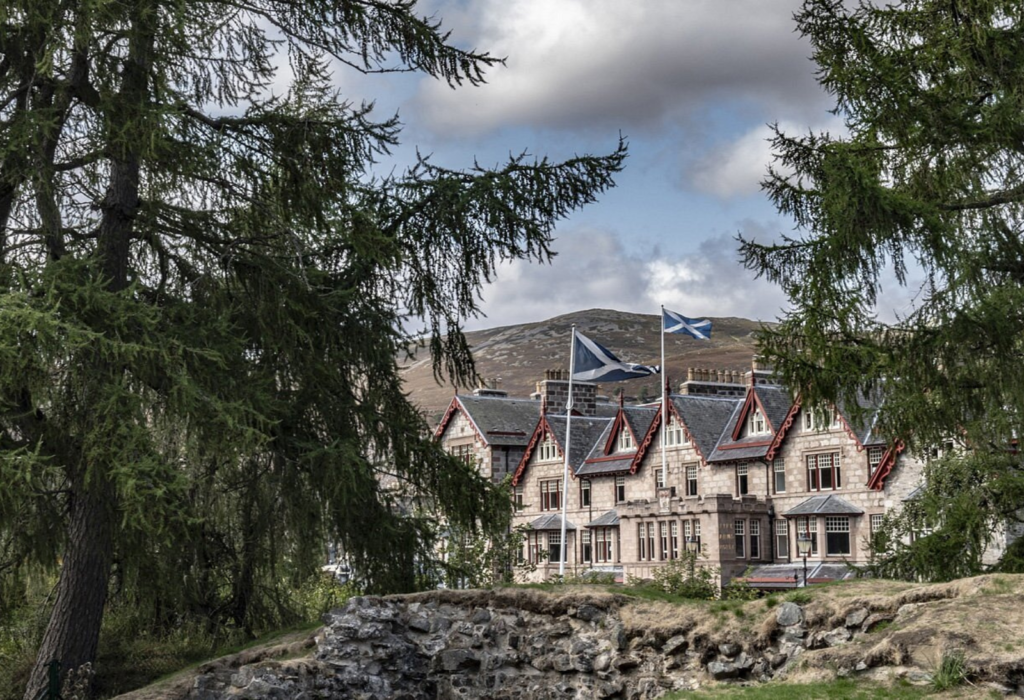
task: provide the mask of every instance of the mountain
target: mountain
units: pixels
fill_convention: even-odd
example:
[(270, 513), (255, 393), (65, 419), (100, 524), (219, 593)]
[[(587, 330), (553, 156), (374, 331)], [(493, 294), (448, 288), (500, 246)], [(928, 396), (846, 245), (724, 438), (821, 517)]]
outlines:
[[(473, 350), (478, 373), (512, 396), (530, 396), (547, 369), (568, 369), (571, 327), (574, 323), (580, 332), (607, 347), (623, 361), (645, 364), (660, 364), (659, 316), (592, 308), (543, 321), (468, 332), (466, 336)], [(755, 333), (762, 324), (745, 318), (713, 318), (712, 339), (702, 341), (683, 335), (665, 335), (666, 370), (674, 388), (685, 379), (686, 368), (749, 370), (755, 351)], [(434, 380), (428, 351), (422, 347), (403, 369), (405, 385), (414, 403), (436, 420), (450, 401), (454, 392), (450, 385), (438, 385)], [(659, 378), (653, 377), (603, 385), (598, 393), (613, 394), (621, 385), (627, 396), (643, 398), (660, 396)]]

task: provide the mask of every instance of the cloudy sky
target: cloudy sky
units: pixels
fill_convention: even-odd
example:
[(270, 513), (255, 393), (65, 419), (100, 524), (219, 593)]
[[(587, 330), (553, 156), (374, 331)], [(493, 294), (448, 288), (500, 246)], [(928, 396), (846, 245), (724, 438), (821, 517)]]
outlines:
[(558, 226), (555, 247), (559, 254), (551, 265), (513, 264), (502, 267), (495, 282), (483, 290), (484, 317), (470, 322), (469, 329), (540, 320), (571, 311), (599, 307), (657, 314), (660, 303), (689, 316), (739, 316), (770, 321), (779, 315), (786, 302), (777, 289), (755, 278), (738, 263), (735, 238), (739, 232), (766, 242), (793, 227), (778, 215), (758, 187), (770, 160), (767, 125), (776, 121), (792, 132), (841, 128), (828, 110), (832, 103), (816, 84), (808, 43), (796, 34), (792, 16), (800, 0), (422, 0), (418, 8), (441, 19), (457, 44), (507, 57), (507, 66), (490, 71), (487, 85), (454, 90), (432, 79), (380, 76), (351, 84), (352, 92), (366, 91), (382, 111), (397, 110), (405, 126), (404, 147), (418, 147), (446, 166), (494, 165), (519, 152), (555, 158), (613, 151), (620, 133), (629, 141), (630, 155), (614, 190)]

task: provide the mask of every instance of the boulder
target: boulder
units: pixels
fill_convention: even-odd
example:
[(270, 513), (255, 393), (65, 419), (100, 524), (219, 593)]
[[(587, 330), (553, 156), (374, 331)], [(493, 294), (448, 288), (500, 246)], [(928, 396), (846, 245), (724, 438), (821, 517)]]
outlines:
[(846, 617), (845, 623), (846, 627), (860, 627), (868, 617), (870, 613), (868, 609), (864, 607), (861, 607), (849, 613)]
[(784, 602), (776, 609), (776, 620), (777, 624), (783, 627), (788, 627), (800, 624), (804, 621), (803, 609), (798, 605), (791, 602)]

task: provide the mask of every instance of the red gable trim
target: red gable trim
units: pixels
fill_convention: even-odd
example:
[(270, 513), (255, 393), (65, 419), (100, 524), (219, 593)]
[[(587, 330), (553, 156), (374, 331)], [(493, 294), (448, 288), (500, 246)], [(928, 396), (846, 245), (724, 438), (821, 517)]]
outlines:
[(775, 428), (772, 424), (768, 414), (756, 393), (755, 389), (752, 385), (748, 390), (747, 396), (736, 423), (732, 432), (732, 440), (738, 440), (743, 426), (752, 407), (756, 405), (764, 417), (769, 430), (774, 434), (777, 432)]
[(798, 396), (784, 419), (771, 444), (765, 458), (768, 461), (773, 460), (783, 440), (795, 421), (795, 417), (798, 413), (801, 407), (801, 398)]
[[(659, 408), (644, 438), (640, 443), (636, 454), (631, 465), (629, 473), (635, 475), (657, 433), (662, 420), (663, 403)], [(702, 465), (706, 466), (706, 459), (682, 418), (670, 400), (670, 416), (674, 415), (682, 427), (689, 443), (697, 454)]]
[(592, 458), (585, 460), (585, 464), (600, 463), (621, 460), (625, 459), (630, 455), (627, 453), (620, 454), (615, 454)]
[(627, 430), (633, 438), (634, 445), (640, 442), (629, 426), (629, 424), (625, 417), (624, 411), (621, 405), (618, 411), (607, 441), (602, 452), (606, 455), (611, 454), (614, 450), (621, 428)]
[(869, 489), (879, 491), (883, 489), (885, 484), (886, 479), (891, 472), (895, 465), (898, 454), (905, 450), (905, 445), (902, 440), (897, 440), (894, 445), (887, 450), (874, 474), (869, 480), (867, 485)]
[(440, 439), (447, 427), (454, 414), (460, 409), (458, 395), (453, 397), (453, 398), (434, 433), (435, 439)]
[[(555, 434), (547, 420), (546, 415), (542, 415), (534, 431), (512, 479), (512, 485), (517, 486), (520, 481), (536, 445), (540, 442), (547, 433), (550, 433), (554, 439)], [(565, 459), (563, 449), (556, 439), (555, 441), (556, 446), (563, 460)], [(570, 473), (575, 479), (575, 475), (570, 469)]]

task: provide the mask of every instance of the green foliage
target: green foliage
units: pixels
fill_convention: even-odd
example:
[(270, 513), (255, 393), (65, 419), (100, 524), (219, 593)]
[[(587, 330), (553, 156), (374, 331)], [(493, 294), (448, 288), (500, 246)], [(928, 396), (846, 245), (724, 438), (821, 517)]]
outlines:
[(786, 595), (785, 598), (787, 602), (791, 602), (800, 605), (804, 605), (811, 602), (813, 600), (813, 596), (808, 592), (804, 590), (796, 590)]
[(743, 580), (734, 580), (722, 588), (721, 599), (732, 600), (749, 601), (758, 599), (760, 596), (759, 590), (753, 588)]
[[(810, 408), (840, 404), (858, 420), (865, 396), (882, 407), (872, 430), (894, 444), (901, 441), (920, 457), (951, 438), (973, 451), (971, 459), (945, 461), (932, 467), (919, 518), (935, 533), (905, 550), (895, 544), (884, 550), (882, 567), (904, 577), (946, 579), (979, 571), (979, 555), (997, 523), (1008, 516), (1024, 488), (1019, 457), (1009, 452), (1024, 432), (1024, 383), (1016, 382), (1024, 340), (1024, 161), (1017, 137), (1024, 125), (1024, 99), (1019, 88), (1024, 71), (1019, 15), (1000, 0), (913, 0), (895, 5), (806, 0), (796, 16), (798, 30), (811, 42), (821, 84), (834, 98), (845, 133), (787, 134), (776, 128), (773, 146), (776, 161), (763, 185), (780, 212), (793, 218), (800, 233), (769, 244), (741, 241), (746, 266), (784, 288), (792, 308), (780, 325), (761, 332), (761, 352)], [(920, 283), (907, 291), (915, 301), (891, 323), (876, 314), (880, 291)], [(897, 524), (892, 536), (913, 526)]]
[(653, 570), (653, 586), (669, 594), (683, 598), (701, 600), (713, 600), (719, 596), (719, 585), (720, 575), (717, 567), (697, 564), (698, 554), (684, 551), (680, 558), (671, 560)]
[[(341, 546), (369, 592), (408, 591), (422, 584), (436, 556), (437, 521), (464, 532), (494, 526), (508, 511), (508, 499), (470, 466), (443, 453), (404, 392), (397, 364), (413, 343), (427, 344), (436, 374), (464, 386), (476, 377), (461, 325), (478, 312), (478, 290), (503, 260), (549, 260), (554, 224), (610, 187), (626, 156), (623, 142), (608, 156), (578, 156), (560, 164), (518, 156), (495, 168), (448, 169), (421, 158), (404, 172), (386, 161), (401, 132), (397, 116), (378, 116), (338, 94), (331, 76), (339, 66), (370, 73), (419, 71), (455, 86), (479, 84), (499, 59), (451, 45), (438, 23), (419, 17), (413, 0), (277, 4), (214, 0), (200, 7), (160, 0), (127, 3), (14, 0), (0, 8), (0, 121), (0, 570), (24, 577), (31, 567), (81, 566), (99, 580), (110, 570), (114, 603), (144, 611), (161, 630), (195, 617), (248, 633), (301, 619), (304, 605), (289, 593), (315, 573), (329, 541)], [(77, 667), (94, 650), (103, 597), (91, 596), (92, 608), (52, 621), (44, 652)], [(58, 583), (58, 596), (72, 595), (79, 578), (70, 573)], [(282, 88), (274, 66), (287, 60), (292, 80)]]
[(916, 687), (897, 683), (890, 685), (877, 684), (858, 679), (846, 678), (823, 682), (803, 684), (799, 683), (772, 682), (742, 687), (731, 684), (719, 684), (715, 687), (704, 688), (694, 691), (680, 691), (667, 693), (661, 697), (667, 700), (685, 700), (705, 698), (756, 700), (774, 700), (778, 698), (797, 700), (878, 700), (914, 700), (931, 696), (934, 691), (929, 688)]
[(932, 684), (937, 691), (945, 691), (962, 684), (966, 681), (965, 662), (963, 651), (953, 650), (944, 652), (933, 675)]

